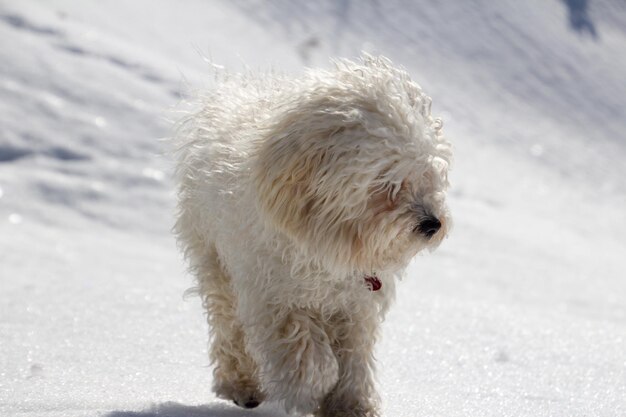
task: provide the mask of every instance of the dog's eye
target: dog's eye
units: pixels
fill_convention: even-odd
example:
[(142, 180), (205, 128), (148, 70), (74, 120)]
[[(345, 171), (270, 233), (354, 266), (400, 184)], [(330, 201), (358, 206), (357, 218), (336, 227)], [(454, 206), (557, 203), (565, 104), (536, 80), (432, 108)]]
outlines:
[(399, 190), (397, 185), (394, 186), (390, 181), (385, 183), (382, 183), (372, 188), (368, 202), (368, 206), (377, 214), (389, 211), (395, 209), (397, 205), (399, 197)]
[(389, 200), (393, 205), (397, 204), (397, 200), (398, 201), (401, 188), (400, 185), (396, 184), (389, 184), (387, 188), (389, 190), (388, 192)]

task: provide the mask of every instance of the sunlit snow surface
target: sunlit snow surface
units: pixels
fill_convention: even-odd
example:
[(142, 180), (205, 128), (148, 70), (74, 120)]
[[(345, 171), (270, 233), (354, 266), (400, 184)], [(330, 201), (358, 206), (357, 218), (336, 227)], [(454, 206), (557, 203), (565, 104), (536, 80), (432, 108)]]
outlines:
[(181, 297), (191, 283), (171, 235), (174, 195), (166, 144), (182, 98), (213, 85), (211, 61), (232, 70), (276, 70), (295, 74), (305, 66), (328, 66), (328, 56), (356, 56), (360, 50), (384, 54), (405, 67), (434, 99), (434, 112), (442, 117), (456, 153), (450, 200), (455, 220), (453, 233), (437, 252), (418, 257), (402, 282), (377, 351), (384, 416), (560, 416), (626, 416), (626, 30), (626, 6), (620, 0), (388, 2), (344, 1), (296, 2), (135, 0), (131, 1), (7, 1), (0, 1), (0, 416), (210, 417), (281, 416), (275, 405), (265, 404), (255, 411), (243, 411), (213, 397), (206, 348), (206, 327), (198, 299)]

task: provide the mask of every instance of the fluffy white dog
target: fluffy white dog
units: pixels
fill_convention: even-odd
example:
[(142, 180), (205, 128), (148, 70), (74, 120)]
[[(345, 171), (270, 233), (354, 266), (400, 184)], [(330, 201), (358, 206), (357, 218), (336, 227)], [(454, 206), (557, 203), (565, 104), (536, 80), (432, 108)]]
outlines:
[(179, 215), (174, 229), (194, 272), (211, 327), (210, 355), (215, 367), (213, 389), (218, 395), (250, 409), (266, 399), (280, 401), (286, 410), (328, 416), (378, 416), (379, 399), (375, 391), (373, 350), (381, 320), (394, 296), (396, 279), (412, 257), (425, 248), (434, 249), (445, 236), (451, 224), (445, 198), (451, 147), (442, 134), (441, 121), (430, 116), (431, 101), (408, 75), (384, 57), (363, 56), (359, 62), (337, 61), (333, 70), (312, 70), (296, 80), (271, 74), (264, 77), (230, 76), (204, 99), (201, 110), (187, 118), (180, 129), (178, 148)]

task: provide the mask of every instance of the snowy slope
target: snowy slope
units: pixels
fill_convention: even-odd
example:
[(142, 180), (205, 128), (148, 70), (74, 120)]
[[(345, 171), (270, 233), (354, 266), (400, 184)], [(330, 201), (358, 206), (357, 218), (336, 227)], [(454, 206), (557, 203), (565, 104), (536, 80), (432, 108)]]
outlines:
[(191, 282), (170, 234), (174, 198), (165, 143), (182, 97), (211, 85), (211, 66), (205, 57), (232, 70), (270, 68), (296, 73), (305, 65), (327, 66), (329, 56), (356, 56), (361, 49), (383, 53), (404, 66), (434, 99), (434, 112), (442, 115), (457, 152), (450, 197), (456, 228), (438, 252), (416, 259), (400, 288), (397, 302), (389, 315), (378, 351), (385, 416), (626, 416), (626, 220), (626, 144), (626, 7), (620, 0), (392, 2), (187, 1), (137, 0), (132, 2), (0, 1), (0, 415), (146, 417), (281, 415), (271, 403), (249, 413), (214, 398), (206, 355), (206, 329), (198, 300), (181, 298)]

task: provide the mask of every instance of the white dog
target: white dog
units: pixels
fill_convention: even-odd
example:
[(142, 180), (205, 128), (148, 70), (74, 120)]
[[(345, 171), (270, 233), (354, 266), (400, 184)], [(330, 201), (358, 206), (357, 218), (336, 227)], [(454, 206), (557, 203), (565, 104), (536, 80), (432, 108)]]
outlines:
[(375, 390), (373, 349), (382, 318), (394, 296), (395, 281), (412, 257), (425, 248), (434, 249), (450, 229), (450, 217), (444, 200), (452, 148), (442, 135), (441, 122), (430, 115), (431, 100), (408, 75), (385, 58), (365, 56), (359, 62), (337, 61), (333, 70), (312, 70), (300, 78), (231, 76), (205, 98), (201, 110), (187, 118), (180, 131), (178, 147), (179, 214), (175, 230), (197, 280), (211, 329), (210, 355), (215, 367), (213, 388), (217, 395), (251, 409), (265, 399), (280, 401), (286, 410), (328, 416), (378, 416), (379, 400)]

